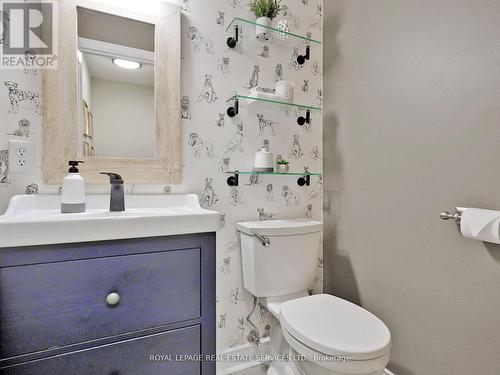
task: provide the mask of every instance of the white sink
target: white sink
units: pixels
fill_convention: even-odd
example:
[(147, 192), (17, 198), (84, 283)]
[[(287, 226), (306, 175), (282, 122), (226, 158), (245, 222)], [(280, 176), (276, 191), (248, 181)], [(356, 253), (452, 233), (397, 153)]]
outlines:
[(0, 216), (0, 248), (6, 247), (64, 243), (161, 236), (195, 233), (214, 232), (220, 228), (221, 215), (214, 211), (202, 209), (196, 194), (164, 195), (147, 195), (133, 194), (125, 196), (126, 211), (120, 212), (109, 212), (109, 194), (86, 195), (87, 210), (83, 213), (61, 214), (60, 209), (60, 195), (46, 195), (19, 195), (12, 198), (5, 214)]

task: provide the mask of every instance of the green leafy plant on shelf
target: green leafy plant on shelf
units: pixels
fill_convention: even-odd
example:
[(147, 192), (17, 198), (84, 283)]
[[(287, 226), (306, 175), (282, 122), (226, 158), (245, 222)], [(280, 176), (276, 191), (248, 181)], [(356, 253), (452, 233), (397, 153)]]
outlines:
[(252, 0), (249, 4), (250, 10), (254, 13), (257, 18), (263, 17), (267, 17), (273, 19), (278, 16), (282, 9), (281, 4), (281, 0)]
[(278, 160), (277, 163), (277, 164), (282, 165), (288, 165), (289, 163), (289, 161), (284, 159), (280, 159), (282, 160)]

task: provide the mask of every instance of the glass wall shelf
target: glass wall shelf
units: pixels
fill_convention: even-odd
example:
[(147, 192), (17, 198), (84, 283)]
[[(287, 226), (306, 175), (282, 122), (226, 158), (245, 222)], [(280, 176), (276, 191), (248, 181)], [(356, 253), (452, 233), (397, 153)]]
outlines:
[(319, 106), (300, 104), (294, 103), (277, 100), (264, 98), (259, 98), (237, 94), (235, 94), (225, 102), (231, 105), (237, 99), (240, 104), (252, 105), (257, 103), (261, 103), (265, 105), (274, 105), (286, 110), (296, 108), (294, 109), (301, 110), (320, 111), (323, 109)]
[(255, 174), (262, 175), (280, 175), (299, 176), (303, 176), (307, 175), (314, 176), (322, 176), (322, 173), (314, 172), (268, 172), (248, 171), (228, 171), (225, 173), (230, 174), (237, 174), (235, 173), (242, 175), (257, 175)]
[[(235, 17), (226, 29), (226, 32), (233, 35), (237, 26), (241, 34), (242, 40), (247, 41), (251, 40), (263, 43), (269, 42), (274, 44), (299, 47), (307, 45), (314, 48), (314, 47), (322, 45), (320, 41), (311, 38), (307, 36), (301, 35), (288, 31), (282, 31), (272, 26), (265, 26), (259, 24), (254, 20), (245, 19), (240, 17)], [(258, 40), (255, 35), (255, 26), (261, 26), (268, 30), (269, 40)]]
[(303, 172), (269, 172), (247, 171), (240, 171), (237, 170), (225, 172), (231, 175), (227, 180), (227, 184), (232, 187), (239, 186), (239, 175), (271, 175), (288, 176), (292, 176), (299, 177), (297, 180), (297, 184), (300, 186), (310, 186), (312, 176), (322, 178), (322, 173), (305, 171)]

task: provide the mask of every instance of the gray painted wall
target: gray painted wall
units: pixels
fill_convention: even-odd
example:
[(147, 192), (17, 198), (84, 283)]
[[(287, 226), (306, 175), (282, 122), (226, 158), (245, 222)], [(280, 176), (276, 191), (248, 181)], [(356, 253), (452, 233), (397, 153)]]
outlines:
[(500, 2), (495, 0), (335, 0), (325, 2), (325, 83), (324, 151), (325, 155), (325, 283), (327, 291), (361, 304), (384, 320), (392, 331), (394, 348), (390, 368), (399, 375), (492, 375), (500, 372), (500, 247), (462, 238), (453, 223), (441, 221), (438, 216), (441, 210), (462, 206), (500, 209)]

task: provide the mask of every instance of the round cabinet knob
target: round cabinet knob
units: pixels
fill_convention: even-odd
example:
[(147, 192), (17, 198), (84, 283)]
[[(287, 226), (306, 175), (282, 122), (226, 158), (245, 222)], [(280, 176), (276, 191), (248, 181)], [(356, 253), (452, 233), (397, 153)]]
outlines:
[(120, 296), (118, 293), (114, 292), (110, 293), (106, 296), (106, 302), (107, 306), (112, 308), (118, 306), (118, 305), (120, 301)]

